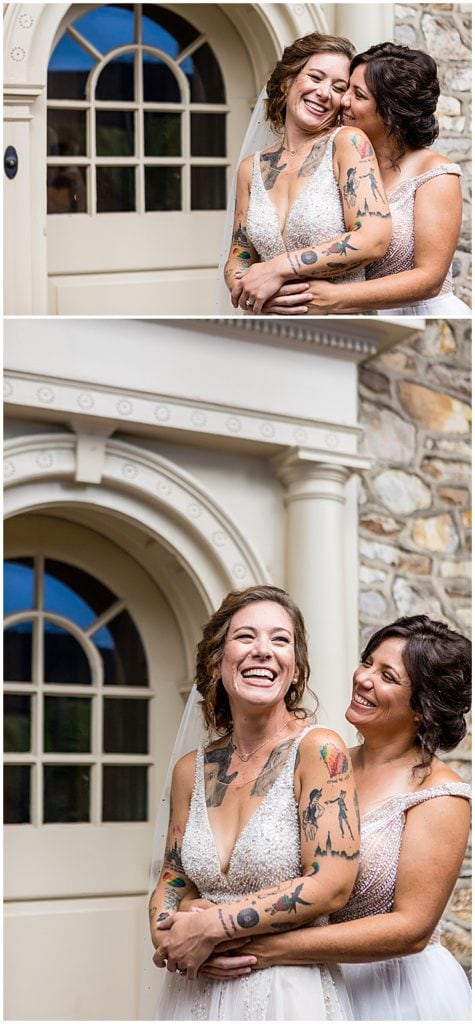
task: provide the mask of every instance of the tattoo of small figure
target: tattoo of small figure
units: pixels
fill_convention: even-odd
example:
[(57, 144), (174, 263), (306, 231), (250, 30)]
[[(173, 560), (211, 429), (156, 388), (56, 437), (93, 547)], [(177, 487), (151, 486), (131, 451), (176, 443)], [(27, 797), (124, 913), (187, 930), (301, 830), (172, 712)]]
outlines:
[(349, 234), (341, 241), (337, 241), (332, 244), (327, 250), (324, 250), (324, 255), (338, 254), (339, 255), (346, 255), (348, 249), (354, 251), (358, 251), (356, 247), (352, 246), (350, 243), (351, 234)]
[(346, 794), (346, 790), (341, 789), (339, 796), (333, 799), (325, 801), (326, 804), (338, 803), (338, 821), (342, 838), (344, 837), (344, 826), (345, 824), (353, 840), (354, 837), (348, 818), (347, 808), (345, 798)]
[(379, 190), (376, 177), (372, 167), (367, 174), (361, 175), (361, 178), (368, 177), (369, 179), (372, 192), (374, 199), (380, 198), (384, 202), (384, 198)]
[(305, 834), (307, 840), (314, 840), (318, 829), (318, 819), (326, 812), (320, 801), (322, 794), (322, 789), (313, 789), (310, 793), (309, 802), (307, 808), (303, 811), (302, 818), (302, 822)]
[(239, 926), (245, 929), (255, 927), (259, 922), (259, 915), (255, 909), (247, 908), (237, 913), (237, 922)]
[(347, 171), (347, 179), (342, 191), (349, 206), (354, 206), (356, 201), (357, 185), (357, 172), (355, 167), (350, 167)]
[(310, 265), (315, 264), (318, 260), (318, 256), (312, 249), (301, 254), (300, 259), (302, 263), (306, 265)]
[(282, 146), (275, 152), (261, 153), (261, 165), (264, 165), (262, 171), (262, 177), (264, 186), (267, 191), (271, 190), (277, 179), (280, 172), (286, 168), (287, 164), (278, 164), (284, 152), (284, 147)]
[(353, 135), (351, 138), (352, 145), (355, 147), (359, 155), (362, 159), (366, 159), (374, 156), (374, 151), (372, 146), (368, 139), (364, 139), (357, 135)]
[(348, 760), (345, 754), (341, 751), (332, 743), (328, 741), (320, 750), (321, 756), (328, 770), (330, 778), (334, 778), (338, 775), (348, 772)]
[(265, 912), (273, 915), (279, 912), (296, 913), (298, 904), (309, 906), (312, 905), (300, 897), (300, 893), (303, 887), (303, 883), (300, 883), (293, 892), (288, 896), (284, 894), (280, 896), (278, 900), (269, 908), (267, 908)]
[(222, 910), (219, 907), (218, 912), (218, 916), (224, 931), (228, 938), (232, 938), (233, 936), (232, 932), (229, 929), (226, 924)]

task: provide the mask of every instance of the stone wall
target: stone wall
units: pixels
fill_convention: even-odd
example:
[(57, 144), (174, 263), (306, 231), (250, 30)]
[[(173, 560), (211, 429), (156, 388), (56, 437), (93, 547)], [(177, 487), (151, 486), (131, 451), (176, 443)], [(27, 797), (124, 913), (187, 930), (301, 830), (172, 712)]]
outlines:
[[(360, 599), (361, 647), (376, 628), (400, 615), (427, 613), (468, 634), (470, 627), (471, 562), (470, 465), (470, 365), (471, 331), (468, 321), (432, 321), (423, 333), (360, 367), (360, 421), (364, 428), (362, 451), (375, 461), (360, 484)], [(443, 941), (468, 969), (470, 961), (470, 925), (471, 861), (469, 852), (444, 921)], [(460, 746), (444, 758), (463, 778), (470, 782), (471, 741), (468, 735)]]
[(464, 215), (461, 235), (453, 266), (455, 293), (471, 305), (471, 189), (470, 185), (471, 157), (471, 3), (415, 3), (395, 5), (395, 41), (413, 47), (418, 47), (430, 53), (438, 64), (441, 94), (437, 111), (440, 133), (433, 148), (460, 164), (463, 172)]

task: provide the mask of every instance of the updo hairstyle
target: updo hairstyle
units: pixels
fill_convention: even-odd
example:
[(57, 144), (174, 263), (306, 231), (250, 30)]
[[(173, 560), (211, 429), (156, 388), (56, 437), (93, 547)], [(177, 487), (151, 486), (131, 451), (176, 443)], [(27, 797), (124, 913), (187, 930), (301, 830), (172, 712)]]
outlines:
[(293, 711), (306, 718), (308, 713), (300, 705), (310, 673), (305, 627), (302, 615), (296, 604), (284, 590), (270, 585), (261, 585), (229, 593), (203, 629), (203, 636), (197, 647), (195, 684), (203, 699), (200, 703), (206, 726), (210, 730), (222, 736), (232, 730), (232, 719), (228, 696), (220, 678), (220, 668), (230, 623), (233, 615), (241, 609), (254, 602), (267, 601), (279, 604), (287, 611), (293, 624), (296, 668), (297, 678), (290, 686), (285, 697), (285, 703), (289, 711)]
[(345, 55), (350, 62), (355, 53), (355, 47), (347, 38), (313, 32), (296, 40), (284, 49), (282, 56), (276, 65), (267, 83), (266, 117), (277, 133), (283, 130), (285, 121), (287, 96), (292, 83), (311, 57), (319, 53), (339, 53)]

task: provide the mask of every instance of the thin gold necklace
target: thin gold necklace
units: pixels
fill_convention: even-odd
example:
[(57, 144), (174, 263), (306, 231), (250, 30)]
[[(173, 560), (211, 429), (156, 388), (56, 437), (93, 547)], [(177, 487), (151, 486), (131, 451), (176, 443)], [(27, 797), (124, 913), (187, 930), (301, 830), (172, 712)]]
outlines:
[(233, 748), (233, 751), (241, 761), (245, 763), (259, 750), (267, 743), (277, 737), (287, 726), (290, 720), (289, 716), (287, 716), (285, 721), (279, 730), (267, 738), (260, 744), (250, 752), (241, 754), (237, 749), (233, 739), (233, 732), (231, 735), (231, 744)]

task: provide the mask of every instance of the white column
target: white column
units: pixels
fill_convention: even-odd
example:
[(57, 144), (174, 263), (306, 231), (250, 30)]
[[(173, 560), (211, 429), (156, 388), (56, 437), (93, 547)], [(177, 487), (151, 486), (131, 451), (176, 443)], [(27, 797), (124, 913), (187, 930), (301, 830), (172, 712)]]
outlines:
[[(356, 466), (352, 460), (352, 466), (324, 461), (308, 452), (302, 455), (295, 449), (276, 460), (278, 474), (285, 486), (286, 526), (286, 587), (303, 612), (309, 638), (311, 673), (310, 685), (319, 698), (319, 721), (333, 727), (347, 739), (354, 740), (354, 734), (343, 717), (348, 703), (354, 655), (352, 639), (358, 614), (356, 574), (353, 565), (345, 572), (345, 523), (346, 503), (345, 486)], [(353, 559), (357, 560), (357, 549), (355, 543)], [(348, 586), (353, 589), (354, 594), (348, 594)]]
[(390, 3), (343, 3), (334, 5), (335, 19), (335, 34), (342, 35), (350, 39), (356, 47), (358, 52), (365, 50), (372, 45), (386, 41), (392, 41), (394, 37), (394, 5)]

